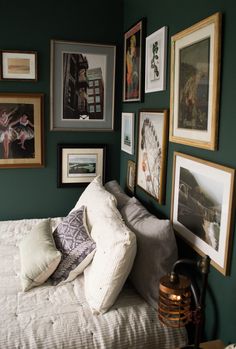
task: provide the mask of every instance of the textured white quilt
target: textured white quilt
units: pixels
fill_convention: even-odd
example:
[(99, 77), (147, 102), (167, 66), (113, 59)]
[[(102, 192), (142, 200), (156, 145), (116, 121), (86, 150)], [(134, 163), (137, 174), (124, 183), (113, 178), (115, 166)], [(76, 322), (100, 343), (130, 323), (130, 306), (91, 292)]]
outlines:
[[(156, 312), (134, 292), (133, 288), (125, 287), (111, 310), (102, 315), (93, 315), (86, 302), (83, 290), (83, 275), (73, 281), (61, 286), (51, 286), (49, 282), (40, 287), (35, 288), (25, 293), (21, 291), (20, 278), (20, 263), (18, 245), (24, 235), (30, 231), (33, 225), (41, 221), (37, 219), (9, 221), (0, 222), (0, 349), (37, 349), (41, 348), (50, 349), (129, 349), (173, 349), (186, 344), (186, 331), (167, 328), (159, 324)], [(51, 219), (52, 227), (56, 226), (61, 219)]]

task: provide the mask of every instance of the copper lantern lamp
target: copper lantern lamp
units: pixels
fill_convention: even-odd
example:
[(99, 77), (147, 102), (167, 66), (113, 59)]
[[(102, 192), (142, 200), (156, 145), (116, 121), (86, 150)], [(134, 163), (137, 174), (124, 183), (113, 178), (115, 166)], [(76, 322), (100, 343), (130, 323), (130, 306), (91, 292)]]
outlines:
[[(192, 348), (196, 349), (200, 349), (199, 345), (201, 337), (201, 332), (204, 315), (206, 289), (209, 270), (210, 260), (209, 256), (204, 256), (198, 261), (187, 259), (179, 259), (173, 266), (171, 273), (162, 277), (160, 281), (159, 294), (159, 298), (158, 317), (163, 324), (169, 327), (182, 327), (192, 321), (195, 325), (195, 329), (194, 344), (181, 348), (184, 349)], [(181, 264), (186, 264), (194, 266), (200, 271), (202, 279), (202, 285), (199, 293), (196, 287), (192, 282), (191, 279), (183, 275), (179, 275), (176, 271), (177, 267)]]

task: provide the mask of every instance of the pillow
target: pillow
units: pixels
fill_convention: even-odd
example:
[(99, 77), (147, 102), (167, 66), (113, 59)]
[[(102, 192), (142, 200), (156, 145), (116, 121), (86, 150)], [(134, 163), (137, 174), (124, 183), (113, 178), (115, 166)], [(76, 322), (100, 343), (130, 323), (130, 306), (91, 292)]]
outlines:
[(158, 288), (160, 278), (164, 275), (171, 271), (173, 265), (177, 258), (177, 247), (174, 233), (171, 224), (169, 220), (161, 220), (150, 214), (134, 196), (122, 209), (121, 212), (124, 220), (129, 228), (136, 234), (137, 242), (137, 254), (130, 275), (131, 280), (136, 289), (150, 305), (157, 309), (157, 306), (159, 294)]
[(94, 255), (96, 246), (95, 242), (91, 238), (88, 231), (86, 223), (85, 214), (85, 208), (83, 205), (81, 208), (71, 213), (66, 217), (63, 220), (58, 226), (53, 233), (54, 240), (57, 248), (62, 254), (61, 260), (56, 270), (51, 276), (54, 285), (56, 285), (71, 281), (80, 274), (91, 261)]
[(108, 191), (112, 194), (113, 194), (117, 201), (117, 207), (119, 211), (126, 203), (127, 203), (130, 198), (123, 190), (116, 180), (112, 180), (112, 181), (107, 182), (104, 187)]
[(89, 184), (80, 197), (74, 208), (71, 211), (77, 210), (78, 208), (84, 205), (87, 209), (87, 222), (90, 231), (95, 222), (103, 217), (111, 217), (117, 215), (121, 217), (119, 212), (116, 207), (117, 202), (114, 196), (107, 191), (105, 189), (101, 182), (101, 176), (98, 176)]
[(85, 295), (89, 305), (94, 313), (104, 313), (113, 305), (125, 282), (129, 274), (132, 267), (136, 252), (136, 238), (134, 233), (130, 231), (121, 219), (114, 215), (113, 217), (106, 218), (95, 223), (92, 228), (91, 235), (96, 242), (97, 248), (96, 253), (92, 262), (84, 271), (85, 291)]
[(27, 291), (36, 286), (43, 284), (55, 270), (59, 263), (61, 258), (61, 254), (56, 248), (52, 235), (50, 224), (50, 220), (48, 219), (37, 224), (25, 238), (19, 243), (21, 266), (21, 282), (23, 291)]

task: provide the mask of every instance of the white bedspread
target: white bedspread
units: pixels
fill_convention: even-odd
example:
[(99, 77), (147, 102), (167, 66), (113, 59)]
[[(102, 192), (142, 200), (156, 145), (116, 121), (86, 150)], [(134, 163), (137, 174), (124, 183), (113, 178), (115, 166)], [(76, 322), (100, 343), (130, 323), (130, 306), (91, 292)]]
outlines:
[[(186, 344), (186, 331), (167, 328), (159, 324), (156, 312), (129, 287), (125, 287), (112, 309), (103, 315), (93, 315), (86, 302), (83, 291), (83, 275), (73, 281), (62, 286), (52, 287), (49, 282), (40, 287), (35, 288), (25, 293), (21, 291), (20, 278), (20, 263), (18, 245), (24, 235), (28, 233), (34, 224), (39, 223), (38, 219), (27, 220), (11, 221), (0, 222), (0, 349), (37, 349), (41, 348), (50, 349), (129, 349), (173, 349)], [(53, 228), (61, 219), (51, 219)]]

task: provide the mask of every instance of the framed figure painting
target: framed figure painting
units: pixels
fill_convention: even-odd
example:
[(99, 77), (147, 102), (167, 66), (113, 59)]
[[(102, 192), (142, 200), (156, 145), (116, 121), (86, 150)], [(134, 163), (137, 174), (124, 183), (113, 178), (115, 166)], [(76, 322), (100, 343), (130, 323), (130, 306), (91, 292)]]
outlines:
[(43, 103), (43, 94), (0, 93), (0, 168), (42, 167), (44, 159), (43, 154)]
[(220, 71), (221, 29), (221, 13), (216, 13), (187, 29), (171, 37), (171, 89), (170, 112), (170, 141), (211, 150), (215, 150), (217, 146), (218, 122), (219, 93)]
[(141, 19), (124, 34), (124, 52), (123, 75), (123, 102), (134, 102), (141, 101), (143, 96), (142, 81), (143, 68), (144, 56), (144, 39), (145, 19)]
[(167, 142), (168, 120), (168, 110), (140, 110), (139, 115), (138, 151), (137, 172), (137, 180), (136, 184), (147, 193), (156, 199), (161, 205), (164, 201), (165, 185), (166, 160)]

